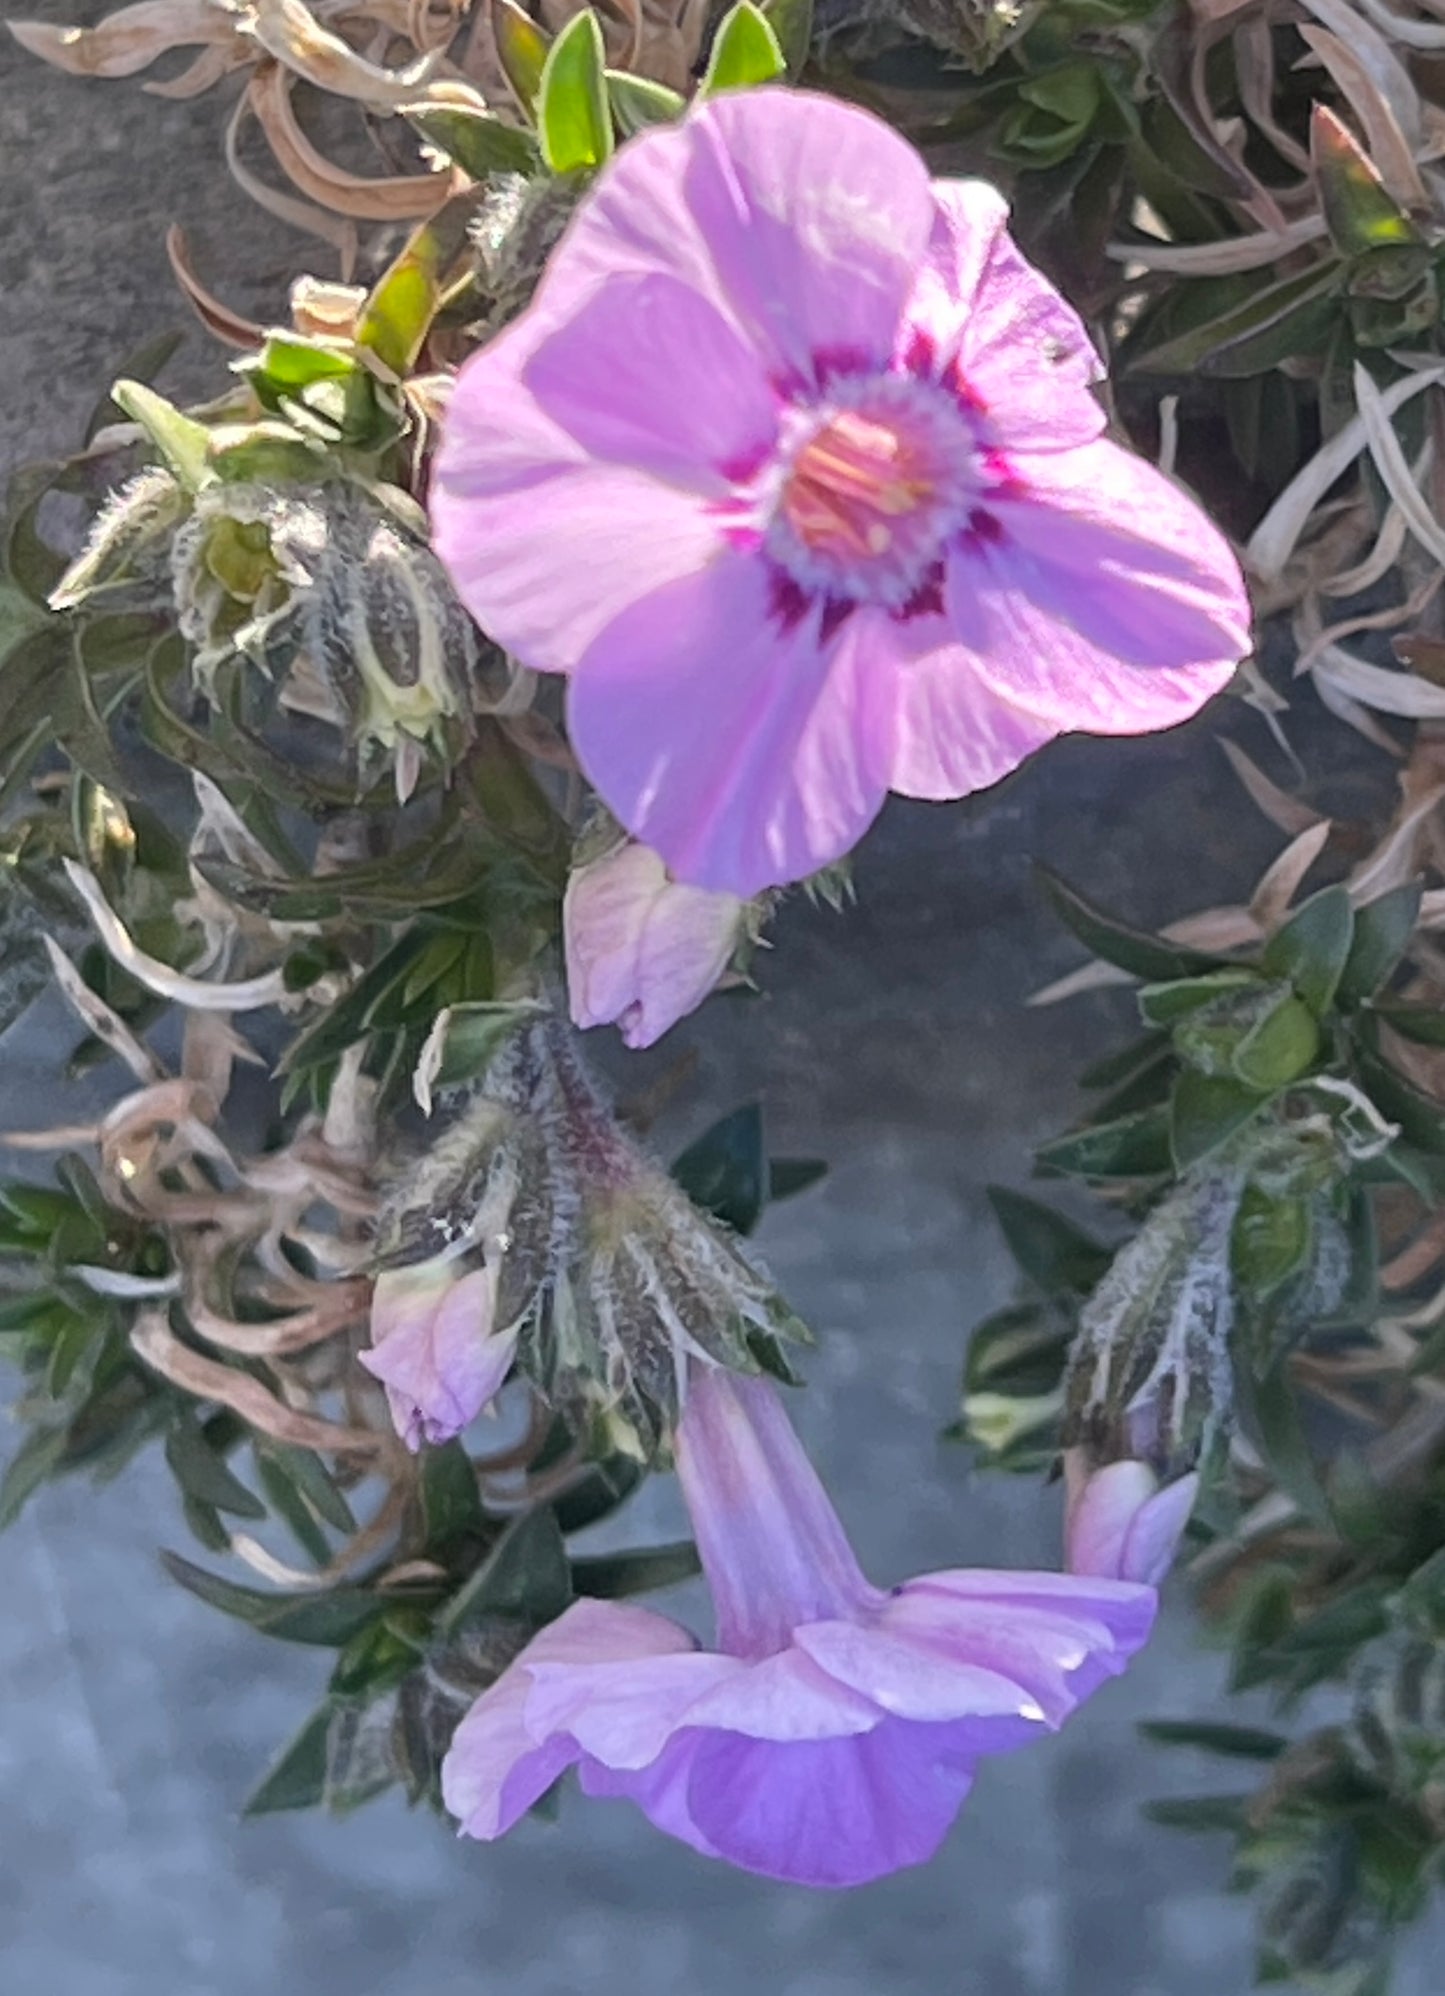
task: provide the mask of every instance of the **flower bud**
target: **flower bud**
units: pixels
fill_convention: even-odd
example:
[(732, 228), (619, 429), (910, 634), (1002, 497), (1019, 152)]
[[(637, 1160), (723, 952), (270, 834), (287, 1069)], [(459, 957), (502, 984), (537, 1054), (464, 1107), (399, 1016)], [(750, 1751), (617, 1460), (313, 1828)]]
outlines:
[(1191, 1473), (1161, 1488), (1157, 1477), (1145, 1462), (1123, 1459), (1091, 1472), (1082, 1449), (1065, 1451), (1066, 1504), (1065, 1521), (1066, 1570), (1073, 1574), (1160, 1586), (1169, 1571), (1198, 1491), (1198, 1473)]
[(411, 1267), (383, 1272), (376, 1280), (371, 1315), (372, 1349), (360, 1355), (360, 1363), (384, 1384), (394, 1425), (409, 1449), (450, 1440), (472, 1422), (499, 1390), (510, 1367), (517, 1339), (517, 1325), (498, 1329), (496, 1322), (497, 1266), (466, 1270), (457, 1259), (443, 1256)]
[(718, 984), (745, 933), (748, 904), (735, 897), (671, 881), (661, 858), (641, 843), (626, 841), (572, 872), (564, 899), (563, 924), (571, 1018), (580, 1029), (616, 1023), (628, 1047), (645, 1049), (701, 1004)]
[(1149, 1465), (1165, 1478), (1192, 1468), (1229, 1408), (1233, 1391), (1229, 1343), (1235, 1312), (1230, 1235), (1245, 1185), (1241, 1170), (1223, 1167), (1191, 1173), (1153, 1209), (1083, 1306), (1067, 1372), (1063, 1445), (1083, 1448), (1089, 1468), (1127, 1461)]

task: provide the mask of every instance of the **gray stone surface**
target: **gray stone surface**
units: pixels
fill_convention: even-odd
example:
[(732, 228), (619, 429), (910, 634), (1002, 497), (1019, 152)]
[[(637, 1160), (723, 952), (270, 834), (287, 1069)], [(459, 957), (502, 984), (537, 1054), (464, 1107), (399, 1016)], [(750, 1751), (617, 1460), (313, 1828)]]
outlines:
[[(171, 1587), (155, 1565), (156, 1543), (184, 1544), (165, 1474), (143, 1463), (100, 1496), (82, 1483), (47, 1490), (0, 1547), (0, 1984), (15, 1996), (400, 1996), (677, 1996), (735, 1996), (1241, 1996), (1250, 1984), (1247, 1911), (1221, 1894), (1223, 1850), (1146, 1828), (1140, 1801), (1220, 1778), (1138, 1744), (1136, 1719), (1217, 1710), (1223, 1666), (1200, 1647), (1180, 1597), (1145, 1659), (1053, 1743), (988, 1768), (956, 1832), (934, 1865), (847, 1897), (813, 1895), (733, 1874), (657, 1837), (624, 1805), (567, 1803), (555, 1828), (526, 1824), (502, 1847), (483, 1850), (386, 1801), (342, 1825), (308, 1817), (240, 1823), (237, 1803), (321, 1685), (323, 1659), (258, 1639)], [(1274, 843), (1225, 781), (1208, 726), (1147, 744), (1063, 744), (994, 796), (952, 809), (894, 806), (862, 854), (857, 908), (842, 918), (796, 903), (780, 920), (760, 1002), (719, 1002), (660, 1052), (614, 1072), (646, 1079), (685, 1042), (699, 1050), (698, 1084), (669, 1134), (679, 1138), (743, 1098), (763, 1096), (777, 1149), (831, 1158), (828, 1184), (768, 1217), (760, 1246), (821, 1339), (796, 1416), (877, 1579), (953, 1562), (1048, 1563), (1057, 1558), (1057, 1498), (1029, 1485), (971, 1476), (965, 1454), (936, 1438), (952, 1413), (966, 1328), (1007, 1296), (1009, 1271), (982, 1198), (989, 1180), (1023, 1181), (1030, 1143), (1071, 1113), (1071, 1074), (1123, 1021), (1118, 1001), (1096, 997), (1054, 1014), (1020, 1010), (1024, 993), (1077, 959), (1029, 888), (1029, 859), (1044, 856), (1136, 916), (1165, 916), (1251, 879)], [(159, 241), (173, 215), (191, 225), (201, 265), (235, 303), (277, 310), (304, 246), (249, 214), (217, 177), (218, 100), (178, 106), (139, 97), (135, 85), (71, 84), (0, 49), (2, 457), (9, 462), (68, 441), (114, 362), (179, 317)], [(46, 1120), (55, 1108), (49, 1065), (66, 1023), (45, 1003), (0, 1046), (6, 1125)], [(615, 1535), (643, 1540), (681, 1527), (674, 1490), (659, 1483), (616, 1522)], [(95, 19), (100, 0), (23, 0), (24, 12)], [(1433, 1984), (1418, 1948), (1398, 1996), (1423, 1996)], [(104, 1099), (104, 1077), (75, 1092), (73, 1107)], [(197, 339), (188, 380), (206, 380)]]

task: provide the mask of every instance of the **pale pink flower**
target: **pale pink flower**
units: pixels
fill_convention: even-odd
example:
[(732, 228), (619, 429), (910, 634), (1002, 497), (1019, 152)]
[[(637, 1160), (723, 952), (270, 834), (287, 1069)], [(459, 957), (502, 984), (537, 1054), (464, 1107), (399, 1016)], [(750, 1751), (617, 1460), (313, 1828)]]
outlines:
[(917, 798), (955, 798), (992, 784), (1060, 732), (1141, 733), (1183, 721), (1227, 682), (1248, 645), (1248, 608), (1239, 568), (1226, 542), (1176, 484), (1103, 436), (1098, 357), (1076, 315), (1013, 246), (1001, 197), (982, 182), (930, 181), (920, 155), (879, 119), (823, 96), (778, 89), (726, 94), (623, 147), (579, 207), (529, 309), (461, 369), (443, 432), (431, 498), (435, 543), (464, 601), (491, 636), (533, 669), (570, 673), (568, 728), (585, 771), (615, 815), (686, 883), (745, 896), (821, 869), (853, 846), (892, 789)]
[(1154, 1470), (1142, 1460), (1124, 1459), (1090, 1471), (1083, 1449), (1065, 1450), (1066, 1501), (1065, 1536), (1067, 1570), (1072, 1574), (1134, 1581), (1158, 1587), (1167, 1576), (1197, 1496), (1199, 1477), (1193, 1472), (1161, 1487)]
[(645, 1049), (707, 998), (724, 974), (744, 932), (747, 904), (736, 897), (674, 882), (658, 854), (629, 840), (572, 872), (563, 903), (563, 929), (571, 1019), (579, 1029), (616, 1023), (628, 1047)]
[(467, 1427), (497, 1394), (511, 1366), (519, 1328), (494, 1329), (498, 1273), (496, 1264), (468, 1269), (457, 1258), (441, 1255), (417, 1264), (380, 1273), (375, 1282), (371, 1318), (372, 1348), (359, 1354), (360, 1363), (384, 1384), (394, 1427), (410, 1449), (447, 1441)]

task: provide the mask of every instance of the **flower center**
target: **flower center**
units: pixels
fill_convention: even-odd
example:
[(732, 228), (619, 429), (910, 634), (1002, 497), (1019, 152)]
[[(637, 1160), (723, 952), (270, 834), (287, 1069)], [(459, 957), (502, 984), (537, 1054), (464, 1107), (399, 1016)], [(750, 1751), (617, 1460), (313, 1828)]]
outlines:
[(950, 534), (962, 525), (980, 484), (978, 448), (968, 419), (954, 397), (930, 382), (890, 376), (836, 382), (822, 405), (792, 411), (796, 443), (784, 454), (765, 538), (768, 552), (790, 579), (809, 593), (835, 601), (874, 602), (893, 607), (908, 601), (933, 566)]
[(795, 533), (807, 549), (844, 558), (882, 556), (894, 546), (898, 526), (928, 500), (936, 489), (928, 453), (897, 424), (875, 420), (858, 412), (845, 409), (823, 426), (798, 454), (784, 488), (781, 507)]

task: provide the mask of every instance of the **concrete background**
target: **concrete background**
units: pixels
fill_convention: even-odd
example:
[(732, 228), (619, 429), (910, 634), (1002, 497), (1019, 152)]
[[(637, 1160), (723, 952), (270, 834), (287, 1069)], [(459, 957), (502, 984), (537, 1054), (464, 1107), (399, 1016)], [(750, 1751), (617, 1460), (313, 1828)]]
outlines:
[[(1143, 1662), (1047, 1747), (987, 1767), (957, 1831), (933, 1866), (840, 1899), (731, 1874), (656, 1835), (624, 1805), (566, 1800), (558, 1826), (525, 1825), (500, 1848), (464, 1844), (388, 1799), (342, 1824), (306, 1817), (239, 1822), (239, 1801), (321, 1688), (324, 1658), (257, 1638), (173, 1588), (154, 1563), (158, 1542), (189, 1549), (163, 1469), (144, 1462), (97, 1498), (83, 1483), (47, 1489), (0, 1546), (0, 1983), (15, 1996), (503, 1996), (735, 1996), (1241, 1996), (1250, 1986), (1249, 1912), (1222, 1892), (1225, 1847), (1148, 1828), (1137, 1812), (1148, 1796), (1230, 1783), (1218, 1770), (1141, 1746), (1135, 1720), (1219, 1710), (1223, 1664), (1201, 1648), (1180, 1595)], [(1030, 1145), (1073, 1113), (1072, 1074), (1127, 1026), (1128, 1004), (1100, 996), (1049, 1014), (1019, 1010), (1024, 994), (1078, 959), (1029, 886), (1030, 859), (1043, 856), (1125, 912), (1162, 919), (1245, 886), (1277, 845), (1225, 772), (1209, 723), (1151, 743), (1064, 743), (994, 795), (959, 807), (891, 806), (858, 861), (859, 906), (842, 918), (793, 903), (777, 923), (761, 1003), (722, 1002), (626, 1073), (643, 1080), (686, 1043), (699, 1049), (699, 1085), (676, 1121), (679, 1137), (751, 1095), (763, 1096), (776, 1149), (831, 1159), (827, 1185), (768, 1217), (759, 1246), (821, 1341), (796, 1413), (875, 1579), (956, 1563), (1055, 1563), (1057, 1499), (1029, 1484), (971, 1476), (965, 1453), (936, 1439), (953, 1412), (966, 1330), (1007, 1297), (1011, 1274), (982, 1197), (988, 1181), (1024, 1182)], [(236, 306), (277, 317), (308, 245), (234, 196), (219, 167), (220, 95), (178, 105), (142, 96), (135, 82), (85, 85), (54, 75), (0, 40), (1, 463), (65, 447), (120, 360), (150, 335), (185, 320), (162, 254), (165, 224), (184, 221), (202, 272)], [(49, 1064), (67, 1021), (45, 1001), (0, 1046), (6, 1124), (45, 1121), (55, 1107)], [(617, 1533), (640, 1541), (681, 1528), (674, 1490), (662, 1483), (623, 1514)], [(1354, 740), (1327, 723), (1318, 748), (1346, 790), (1382, 779)], [(169, 384), (214, 390), (223, 362), (196, 333)], [(96, 20), (99, 0), (3, 0), (6, 16)], [(1397, 1996), (1434, 1988), (1420, 1941), (1397, 1982)], [(1267, 745), (1253, 716), (1224, 717), (1259, 752)], [(73, 1108), (104, 1099), (105, 1078), (75, 1091)], [(334, 274), (321, 245), (309, 267)]]

